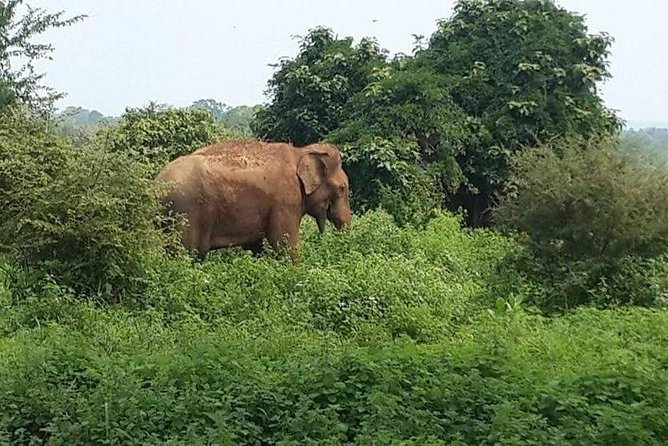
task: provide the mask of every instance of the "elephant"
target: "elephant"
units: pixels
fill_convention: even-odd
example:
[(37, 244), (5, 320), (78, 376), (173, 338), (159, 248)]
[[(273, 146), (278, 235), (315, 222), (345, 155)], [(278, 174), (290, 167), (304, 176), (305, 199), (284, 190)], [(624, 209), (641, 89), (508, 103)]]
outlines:
[(341, 154), (337, 147), (331, 144), (318, 143), (299, 148), (286, 143), (272, 143), (249, 140), (218, 142), (172, 160), (156, 178), (157, 183), (168, 186), (162, 201), (164, 211), (169, 215), (180, 214), (185, 215), (185, 223), (179, 229), (182, 243), (187, 250), (195, 252), (202, 261), (210, 250), (238, 246), (258, 252), (266, 239), (275, 249), (287, 248), (293, 261), (298, 261), (299, 229), (303, 217), (308, 214), (315, 219), (320, 233), (324, 232), (328, 219), (339, 230), (349, 226), (351, 219), (348, 178), (342, 167)]

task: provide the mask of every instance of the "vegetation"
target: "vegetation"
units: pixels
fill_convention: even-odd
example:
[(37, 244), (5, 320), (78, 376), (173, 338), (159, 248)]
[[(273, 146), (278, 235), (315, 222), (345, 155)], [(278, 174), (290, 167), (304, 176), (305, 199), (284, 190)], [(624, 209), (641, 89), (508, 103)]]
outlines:
[(638, 150), (639, 149), (649, 151), (664, 156), (668, 153), (668, 129), (664, 128), (645, 128), (636, 130), (632, 129), (626, 130), (623, 134), (623, 145), (632, 149)]
[[(93, 136), (104, 128), (122, 121), (114, 136), (114, 144), (122, 150), (134, 144), (143, 155), (159, 161), (186, 153), (200, 145), (221, 137), (251, 138), (253, 134), (250, 125), (260, 106), (246, 106), (230, 107), (212, 99), (194, 101), (191, 106), (178, 108), (164, 104), (152, 103), (145, 107), (137, 108), (128, 108), (121, 117), (106, 116), (95, 110), (88, 110), (81, 107), (69, 107), (55, 116), (59, 132), (70, 139), (77, 145), (86, 145)], [(172, 147), (173, 152), (160, 155), (151, 152), (159, 152), (166, 146)], [(141, 140), (137, 141), (129, 139), (130, 135), (139, 136), (141, 133)], [(142, 132), (133, 132), (142, 127)]]
[[(404, 197), (411, 204), (424, 201), (425, 176), (430, 178), (428, 196), (439, 196), (438, 205), (467, 210), (469, 225), (486, 225), (492, 200), (508, 184), (510, 156), (528, 145), (536, 145), (556, 137), (573, 134), (586, 137), (619, 130), (619, 122), (603, 105), (596, 91), (596, 84), (609, 76), (607, 69), (608, 50), (611, 40), (606, 34), (590, 35), (582, 18), (546, 0), (463, 0), (458, 2), (451, 18), (440, 22), (437, 30), (425, 45), (420, 42), (412, 56), (401, 55), (391, 61), (372, 40), (365, 39), (354, 47), (350, 39), (337, 39), (330, 30), (316, 29), (303, 40), (300, 53), (295, 59), (282, 61), (269, 83), (270, 103), (258, 116), (256, 128), (260, 137), (272, 140), (289, 140), (302, 145), (325, 137), (341, 143), (346, 150), (353, 183), (372, 185), (356, 191), (356, 208), (361, 210), (386, 204), (378, 192), (387, 189)], [(406, 197), (409, 190), (415, 190), (417, 197)], [(397, 215), (404, 217), (408, 210), (398, 209)]]
[(492, 232), (462, 232), (458, 219), (441, 214), (423, 230), (400, 229), (383, 213), (369, 213), (355, 220), (348, 236), (329, 231), (319, 238), (314, 223), (304, 226), (304, 261), (298, 265), (226, 251), (199, 266), (182, 259), (158, 259), (141, 302), (112, 307), (86, 304), (55, 285), (19, 301), (13, 289), (2, 290), (0, 369), (0, 429), (7, 443), (45, 441), (70, 444), (143, 442), (208, 443), (398, 442), (439, 443), (530, 442), (549, 444), (605, 442), (650, 444), (663, 442), (668, 432), (663, 409), (666, 403), (666, 312), (643, 310), (616, 311), (587, 309), (551, 321), (525, 311), (517, 297), (506, 296), (499, 305), (485, 301), (485, 291), (494, 274), (494, 265), (516, 248), (513, 242)]
[(519, 262), (534, 278), (545, 280), (549, 285), (549, 296), (542, 306), (549, 311), (562, 310), (590, 302), (603, 306), (624, 304), (655, 305), (666, 291), (666, 265), (664, 257), (668, 250), (668, 170), (645, 153), (622, 150), (614, 140), (597, 138), (592, 140), (576, 139), (561, 140), (542, 147), (525, 151), (515, 158), (513, 192), (504, 196), (494, 216), (504, 228), (521, 232), (526, 250)]
[(0, 199), (3, 204), (0, 214), (0, 243), (12, 264), (23, 267), (21, 278), (28, 292), (32, 285), (49, 277), (58, 283), (91, 296), (99, 294), (119, 295), (127, 289), (134, 289), (142, 266), (141, 259), (162, 246), (154, 226), (158, 210), (156, 195), (151, 191), (146, 165), (128, 162), (127, 154), (119, 154), (102, 147), (76, 148), (55, 134), (52, 127), (19, 111), (0, 115), (0, 152)]
[(81, 107), (67, 107), (61, 113), (56, 114), (55, 118), (59, 125), (66, 133), (81, 129), (88, 129), (95, 130), (101, 125), (116, 122), (117, 118), (109, 116), (105, 116), (96, 110), (88, 110)]
[(135, 161), (152, 164), (156, 173), (168, 162), (180, 156), (191, 152), (216, 140), (236, 136), (234, 132), (224, 127), (216, 125), (210, 111), (199, 108), (177, 108), (153, 103), (143, 108), (128, 108), (115, 125), (102, 131), (100, 136), (112, 152), (125, 154)]
[(245, 137), (253, 137), (251, 125), (256, 113), (262, 108), (259, 106), (245, 106), (245, 105), (234, 107), (228, 106), (212, 99), (204, 99), (193, 102), (190, 108), (209, 110), (215, 122), (220, 124), (231, 131)]
[[(668, 442), (668, 279), (668, 172), (663, 158), (652, 155), (644, 141), (618, 136), (615, 122), (596, 95), (595, 82), (604, 77), (608, 37), (587, 35), (582, 19), (544, 0), (460, 0), (453, 15), (412, 55), (390, 59), (371, 38), (356, 44), (321, 28), (308, 35), (296, 59), (282, 62), (270, 84), (272, 102), (263, 108), (232, 108), (214, 100), (199, 100), (184, 109), (155, 104), (130, 109), (114, 120), (81, 109), (71, 110), (70, 128), (38, 101), (23, 100), (9, 77), (9, 100), (0, 113), (0, 444), (664, 444)], [(357, 213), (348, 232), (320, 232), (308, 217), (302, 226), (300, 263), (270, 253), (258, 258), (240, 249), (218, 250), (199, 263), (184, 253), (160, 216), (155, 174), (168, 161), (214, 140), (247, 137), (251, 121), (266, 139), (288, 139), (303, 144), (325, 138), (343, 147)], [(495, 203), (491, 228), (472, 228), (491, 202)], [(26, 20), (14, 15), (0, 24), (0, 33)], [(461, 206), (469, 211), (467, 217), (442, 208)], [(0, 2), (0, 10), (19, 2)]]
[(45, 75), (36, 73), (35, 68), (35, 62), (49, 57), (54, 50), (52, 45), (34, 41), (38, 36), (50, 28), (57, 28), (69, 26), (84, 19), (85, 15), (68, 18), (64, 18), (64, 12), (50, 13), (41, 8), (24, 7), (24, 0), (7, 0), (0, 2), (0, 111), (16, 101), (23, 104), (35, 111), (39, 110), (50, 111), (54, 101), (63, 95), (40, 83)]

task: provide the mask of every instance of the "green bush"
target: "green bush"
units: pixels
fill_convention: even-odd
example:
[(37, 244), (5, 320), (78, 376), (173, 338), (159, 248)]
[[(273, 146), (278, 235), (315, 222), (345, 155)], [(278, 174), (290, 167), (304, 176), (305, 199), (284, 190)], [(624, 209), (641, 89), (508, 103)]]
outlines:
[(120, 118), (119, 122), (101, 131), (98, 137), (111, 151), (126, 154), (134, 161), (139, 161), (152, 165), (155, 171), (160, 170), (165, 164), (174, 159), (220, 139), (227, 139), (239, 136), (235, 132), (215, 123), (210, 111), (199, 108), (178, 108), (152, 103), (143, 108), (128, 108)]
[[(293, 266), (286, 258), (255, 258), (238, 250), (213, 251), (203, 264), (195, 263), (185, 256), (168, 257), (156, 249), (145, 252), (138, 260), (135, 282), (139, 288), (123, 289), (124, 281), (111, 282), (117, 294), (105, 296), (106, 301), (126, 295), (125, 307), (154, 310), (168, 321), (192, 318), (210, 323), (221, 321), (262, 329), (278, 324), (360, 339), (393, 339), (408, 337), (419, 342), (428, 342), (446, 337), (459, 327), (476, 321), (486, 304), (477, 297), (484, 294), (487, 283), (495, 273), (495, 267), (516, 247), (512, 241), (491, 232), (469, 233), (461, 230), (459, 219), (446, 214), (436, 217), (425, 229), (399, 228), (387, 213), (373, 212), (354, 219), (349, 233), (330, 231), (320, 235), (315, 224), (309, 221), (303, 225), (301, 262)], [(63, 284), (61, 280), (48, 283), (48, 288), (23, 298), (31, 305), (22, 307), (20, 321), (6, 323), (32, 326), (62, 320), (64, 309), (59, 303), (50, 311), (51, 298), (40, 299)], [(13, 271), (14, 283), (9, 285), (13, 292), (29, 288), (30, 278)]]
[(50, 275), (58, 284), (70, 287), (79, 293), (104, 295), (111, 299), (120, 299), (122, 295), (138, 292), (143, 288), (144, 258), (153, 251), (164, 248), (164, 240), (155, 227), (158, 210), (157, 196), (142, 164), (128, 162), (126, 156), (96, 147), (75, 149), (56, 135), (50, 123), (30, 119), (19, 111), (0, 115), (0, 200), (3, 204), (0, 214), (0, 246), (18, 269), (14, 276), (25, 290)]
[(407, 341), (362, 346), (317, 335), (274, 328), (258, 336), (237, 327), (209, 326), (193, 321), (167, 326), (151, 317), (115, 312), (89, 317), (84, 331), (56, 325), (18, 333), (0, 343), (0, 439), (7, 443), (92, 444), (162, 443), (177, 444), (356, 443), (411, 444), (660, 444), (668, 441), (666, 350), (668, 313), (636, 310), (622, 313), (588, 310), (554, 321), (519, 314), (506, 318), (488, 318), (450, 338), (426, 346)]
[(443, 195), (443, 188), (439, 181), (440, 172), (435, 168), (426, 169), (413, 164), (417, 150), (407, 141), (390, 141), (380, 138), (372, 137), (353, 143), (348, 143), (340, 135), (332, 139), (341, 147), (344, 168), (350, 180), (351, 196), (351, 208), (358, 213), (380, 208), (392, 215), (397, 223), (404, 225), (410, 224), (418, 226), (424, 225), (442, 207)]
[[(594, 303), (605, 306), (623, 304), (653, 305), (665, 290), (662, 280), (652, 282), (654, 287), (649, 293), (649, 275), (639, 282), (637, 270), (655, 268), (663, 262), (650, 260), (664, 255), (668, 246), (668, 170), (637, 153), (619, 149), (616, 141), (605, 138), (559, 140), (545, 147), (526, 151), (514, 158), (514, 188), (503, 198), (495, 214), (496, 221), (505, 229), (519, 232), (525, 251), (514, 260), (515, 265), (529, 277), (545, 285), (545, 292), (537, 303), (548, 311), (564, 310), (581, 304)], [(628, 283), (631, 278), (638, 284), (639, 289), (630, 289)]]
[(255, 260), (250, 254), (231, 251), (212, 252), (204, 264), (191, 266), (186, 259), (156, 258), (147, 277), (150, 286), (142, 295), (142, 305), (161, 311), (168, 319), (192, 317), (209, 322), (220, 320), (256, 327), (270, 327), (276, 324), (287, 325), (363, 339), (387, 339), (409, 337), (422, 343), (445, 337), (460, 325), (470, 323), (480, 313), (481, 303), (477, 298), (495, 267), (515, 245), (509, 240), (494, 234), (469, 234), (461, 230), (459, 220), (447, 214), (438, 215), (424, 230), (398, 227), (385, 212), (371, 212), (354, 219), (349, 232), (328, 231), (320, 235), (314, 223), (308, 219), (303, 225), (300, 262), (294, 266), (284, 259), (264, 258)]
[[(271, 256), (258, 259), (237, 250), (216, 251), (203, 264), (149, 250), (142, 261), (143, 294), (125, 305), (101, 306), (79, 299), (68, 289), (50, 281), (21, 300), (14, 299), (13, 264), (0, 267), (0, 432), (0, 442), (14, 444), (157, 444), (303, 443), (462, 444), (659, 444), (668, 441), (666, 352), (668, 313), (664, 310), (581, 310), (553, 320), (527, 314), (512, 296), (496, 293), (502, 303), (490, 312), (483, 298), (495, 282), (498, 264), (519, 249), (514, 241), (495, 232), (462, 230), (460, 218), (441, 213), (422, 229), (398, 227), (386, 212), (373, 212), (355, 218), (348, 233), (328, 231), (321, 235), (309, 219), (302, 227), (302, 261), (295, 265)], [(661, 260), (656, 259), (656, 275), (662, 277)]]

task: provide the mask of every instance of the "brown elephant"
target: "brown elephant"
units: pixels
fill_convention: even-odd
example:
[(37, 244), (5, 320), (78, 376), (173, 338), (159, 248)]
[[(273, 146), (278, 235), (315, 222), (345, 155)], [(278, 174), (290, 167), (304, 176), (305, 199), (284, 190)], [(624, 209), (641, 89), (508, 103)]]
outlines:
[(266, 238), (276, 249), (286, 244), (290, 250), (293, 260), (297, 258), (300, 222), (306, 213), (315, 218), (320, 232), (324, 231), (327, 219), (340, 229), (348, 225), (351, 219), (348, 177), (342, 168), (340, 151), (334, 146), (327, 144), (315, 144), (300, 149), (284, 143), (267, 143), (255, 141), (227, 141), (208, 146), (174, 160), (158, 175), (157, 180), (171, 185), (163, 201), (166, 212), (184, 214), (187, 222), (180, 230), (182, 241), (187, 250), (195, 250), (202, 259), (210, 250), (239, 245), (257, 251)]

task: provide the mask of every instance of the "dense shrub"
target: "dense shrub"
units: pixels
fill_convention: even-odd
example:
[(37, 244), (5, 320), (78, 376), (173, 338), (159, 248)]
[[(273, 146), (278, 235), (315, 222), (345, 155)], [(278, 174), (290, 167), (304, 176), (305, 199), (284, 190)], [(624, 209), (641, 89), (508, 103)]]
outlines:
[(481, 303), (477, 298), (495, 267), (515, 246), (512, 241), (494, 234), (470, 235), (461, 230), (459, 220), (449, 215), (439, 215), (423, 230), (399, 228), (387, 213), (373, 212), (354, 219), (350, 231), (344, 234), (333, 231), (320, 235), (314, 223), (308, 220), (302, 226), (301, 263), (294, 265), (283, 259), (253, 259), (250, 254), (231, 251), (211, 252), (205, 264), (192, 266), (183, 259), (157, 259), (147, 280), (151, 285), (142, 296), (143, 305), (159, 310), (169, 319), (187, 316), (210, 322), (222, 319), (232, 323), (266, 327), (283, 324), (353, 337), (390, 339), (407, 336), (421, 343), (447, 336), (459, 325), (469, 323), (480, 313)]
[(380, 208), (391, 214), (399, 225), (411, 224), (418, 226), (422, 225), (435, 215), (435, 211), (441, 209), (443, 200), (443, 189), (440, 179), (443, 172), (438, 168), (424, 169), (413, 164), (417, 151), (408, 142), (399, 140), (391, 141), (381, 138), (373, 137), (352, 143), (347, 143), (344, 136), (340, 134), (331, 140), (337, 142), (342, 151), (345, 170), (349, 178), (351, 190), (351, 208), (358, 213)]
[(168, 162), (182, 155), (186, 154), (217, 140), (236, 136), (233, 131), (215, 123), (210, 111), (200, 108), (177, 108), (152, 103), (145, 108), (128, 108), (120, 118), (119, 122), (106, 129), (101, 131), (99, 137), (105, 146), (109, 147), (110, 151), (126, 154), (133, 160), (148, 163), (158, 170)]
[[(496, 265), (516, 247), (512, 241), (493, 233), (469, 234), (461, 230), (459, 220), (449, 215), (438, 216), (423, 230), (398, 227), (386, 213), (374, 212), (354, 219), (351, 229), (347, 234), (329, 231), (320, 236), (314, 222), (308, 221), (303, 225), (301, 263), (293, 265), (285, 258), (254, 258), (248, 253), (232, 250), (212, 252), (203, 264), (194, 263), (185, 256), (168, 257), (156, 250), (148, 251), (139, 259), (134, 277), (142, 292), (134, 294), (124, 305), (140, 310), (150, 308), (168, 321), (193, 318), (211, 323), (221, 320), (250, 327), (270, 327), (279, 324), (361, 339), (389, 339), (408, 337), (420, 342), (427, 342), (446, 337), (460, 326), (474, 322), (486, 304), (476, 297), (483, 293)], [(26, 296), (18, 325), (44, 324), (63, 318), (63, 306), (59, 304), (50, 311), (53, 299), (38, 297), (57, 292), (61, 282), (56, 281), (40, 291), (39, 296)], [(26, 287), (16, 283), (12, 285), (13, 293)], [(120, 292), (122, 282), (113, 288)]]
[(104, 294), (115, 299), (140, 289), (144, 257), (163, 246), (162, 238), (155, 229), (158, 202), (143, 164), (129, 163), (123, 154), (113, 153), (94, 146), (76, 149), (55, 134), (51, 123), (30, 119), (19, 111), (0, 115), (0, 246), (19, 269), (16, 277), (28, 288), (35, 275), (39, 280), (51, 275), (58, 283), (88, 294)]
[(302, 229), (302, 262), (296, 265), (271, 256), (259, 259), (233, 249), (215, 252), (202, 264), (154, 253), (143, 258), (146, 287), (140, 299), (108, 308), (76, 299), (68, 289), (51, 282), (17, 302), (11, 281), (11, 264), (0, 267), (0, 427), (0, 443), (92, 444), (323, 443), (442, 444), (523, 443), (544, 444), (658, 444), (668, 440), (666, 352), (668, 312), (656, 310), (610, 311), (587, 310), (553, 320), (526, 314), (510, 297), (488, 311), (483, 297), (488, 283), (495, 283), (496, 265), (518, 248), (512, 240), (492, 231), (462, 231), (460, 219), (441, 213), (423, 229), (399, 228), (387, 213), (373, 212), (355, 218), (348, 234), (330, 231), (320, 236), (314, 223), (307, 220)]
[(426, 444), (662, 444), (668, 440), (666, 350), (668, 313), (637, 310), (623, 313), (586, 310), (553, 322), (520, 314), (502, 318), (488, 318), (450, 338), (426, 346), (407, 341), (365, 345), (274, 327), (259, 336), (241, 328), (203, 325), (194, 321), (168, 326), (150, 317), (114, 312), (87, 317), (85, 331), (54, 325), (31, 331), (24, 330), (4, 340), (0, 347), (0, 439), (5, 443), (108, 444), (147, 443), (193, 444), (340, 443)]
[[(628, 282), (631, 276), (639, 278), (637, 269), (665, 268), (660, 260), (652, 260), (664, 254), (668, 245), (668, 170), (635, 152), (619, 149), (615, 141), (604, 138), (560, 140), (542, 148), (530, 150), (517, 156), (514, 161), (514, 188), (501, 201), (495, 218), (501, 227), (520, 232), (526, 251), (515, 263), (530, 276), (547, 284), (545, 301), (540, 304), (547, 310), (564, 309), (586, 303), (652, 305), (661, 294), (655, 287), (666, 281), (653, 281), (647, 274), (636, 290), (629, 289)], [(653, 287), (653, 292), (641, 292)]]

